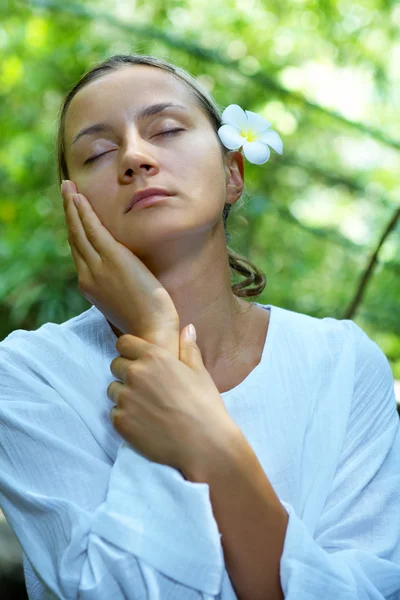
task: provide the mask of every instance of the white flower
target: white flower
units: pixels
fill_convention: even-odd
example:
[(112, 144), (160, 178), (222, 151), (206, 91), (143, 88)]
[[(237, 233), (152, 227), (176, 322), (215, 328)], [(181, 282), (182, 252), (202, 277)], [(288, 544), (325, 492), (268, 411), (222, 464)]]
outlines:
[(283, 149), (283, 144), (279, 134), (275, 131), (269, 129), (271, 125), (266, 119), (256, 113), (249, 111), (244, 111), (238, 104), (231, 104), (226, 108), (222, 114), (222, 120), (223, 124), (218, 130), (218, 135), (225, 147), (231, 150), (236, 150), (243, 146), (243, 152), (247, 160), (254, 164), (263, 164), (268, 161), (270, 154), (269, 145), (278, 153), (282, 155)]

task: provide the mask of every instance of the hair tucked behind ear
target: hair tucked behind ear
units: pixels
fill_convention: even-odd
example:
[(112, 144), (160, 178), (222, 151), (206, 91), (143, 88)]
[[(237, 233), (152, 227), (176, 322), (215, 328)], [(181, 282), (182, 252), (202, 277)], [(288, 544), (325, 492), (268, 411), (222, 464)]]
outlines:
[[(73, 98), (77, 92), (92, 81), (108, 73), (130, 64), (135, 65), (146, 65), (162, 69), (175, 77), (188, 88), (195, 97), (199, 105), (206, 113), (216, 133), (222, 124), (221, 117), (222, 113), (211, 96), (194, 77), (183, 69), (164, 60), (153, 56), (136, 54), (115, 55), (90, 69), (81, 77), (68, 94), (60, 108), (57, 142), (58, 160), (58, 176), (60, 186), (63, 179), (70, 179), (66, 162), (65, 143), (65, 125), (67, 110)], [(239, 274), (245, 276), (244, 280), (232, 285), (232, 293), (238, 297), (250, 297), (257, 296), (264, 290), (266, 283), (266, 276), (259, 268), (250, 261), (230, 248), (227, 243), (227, 250), (230, 268)], [(229, 241), (230, 237), (227, 231), (227, 220), (232, 204), (224, 204), (223, 217), (226, 240)], [(221, 142), (217, 134), (221, 150), (224, 155), (230, 151)], [(244, 204), (240, 200), (234, 204), (234, 211)]]

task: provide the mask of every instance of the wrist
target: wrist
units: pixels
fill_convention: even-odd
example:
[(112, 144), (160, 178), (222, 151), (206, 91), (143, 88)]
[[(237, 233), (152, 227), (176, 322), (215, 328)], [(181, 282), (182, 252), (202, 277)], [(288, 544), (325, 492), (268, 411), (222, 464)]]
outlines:
[(149, 331), (139, 336), (140, 337), (148, 342), (157, 346), (165, 349), (176, 358), (179, 359), (179, 354), (180, 346), (179, 341), (180, 331), (179, 333), (179, 327), (176, 329), (168, 328), (160, 330), (160, 329)]
[(248, 443), (242, 432), (233, 420), (228, 420), (224, 425), (218, 429), (218, 434), (214, 436), (212, 441), (202, 445), (202, 449), (197, 454), (192, 464), (181, 470), (186, 479), (196, 483), (210, 483), (222, 473), (226, 473), (230, 470), (234, 470), (243, 453), (243, 446)]

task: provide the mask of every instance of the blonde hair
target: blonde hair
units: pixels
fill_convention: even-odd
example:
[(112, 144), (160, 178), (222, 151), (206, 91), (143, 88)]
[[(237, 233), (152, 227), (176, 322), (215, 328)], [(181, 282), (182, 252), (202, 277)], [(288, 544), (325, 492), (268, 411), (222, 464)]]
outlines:
[[(69, 92), (60, 108), (57, 142), (58, 160), (58, 174), (59, 184), (66, 179), (70, 179), (66, 160), (65, 145), (65, 126), (67, 110), (75, 94), (86, 85), (106, 74), (127, 65), (144, 65), (159, 68), (169, 73), (183, 83), (195, 97), (198, 104), (204, 111), (208, 117), (216, 133), (222, 124), (220, 110), (211, 96), (194, 77), (183, 69), (164, 60), (150, 55), (130, 54), (126, 55), (115, 55), (96, 65), (84, 74)], [(259, 268), (250, 261), (227, 246), (227, 250), (230, 268), (246, 278), (238, 283), (232, 285), (232, 293), (238, 297), (249, 297), (258, 296), (266, 286), (266, 276)], [(231, 208), (231, 204), (225, 204), (223, 211), (224, 228), (227, 243), (230, 238), (226, 225), (228, 216)], [(217, 135), (221, 150), (224, 155), (230, 151), (222, 143)], [(239, 204), (238, 200), (238, 208), (243, 205), (243, 201)]]

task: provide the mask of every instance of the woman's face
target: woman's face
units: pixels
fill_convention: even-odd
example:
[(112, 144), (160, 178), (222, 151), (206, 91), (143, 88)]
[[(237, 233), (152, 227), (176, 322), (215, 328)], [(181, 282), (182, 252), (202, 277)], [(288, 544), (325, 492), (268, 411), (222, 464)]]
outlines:
[[(227, 184), (229, 173), (223, 159), (217, 136), (208, 119), (185, 86), (169, 74), (159, 69), (142, 65), (123, 67), (92, 82), (78, 92), (73, 99), (67, 112), (65, 135), (66, 158), (69, 171), (69, 177), (89, 200), (99, 218), (116, 239), (135, 252), (165, 240), (205, 232), (213, 227), (221, 218), (222, 209), (227, 197)], [(148, 187), (162, 187), (174, 195), (152, 206), (125, 211), (135, 191)], [(176, 105), (146, 116), (140, 116), (141, 110), (160, 103), (171, 103)], [(106, 130), (77, 136), (82, 130), (99, 123), (105, 124)], [(162, 133), (175, 129), (182, 130), (166, 135)], [(87, 161), (96, 155), (96, 160)]]

